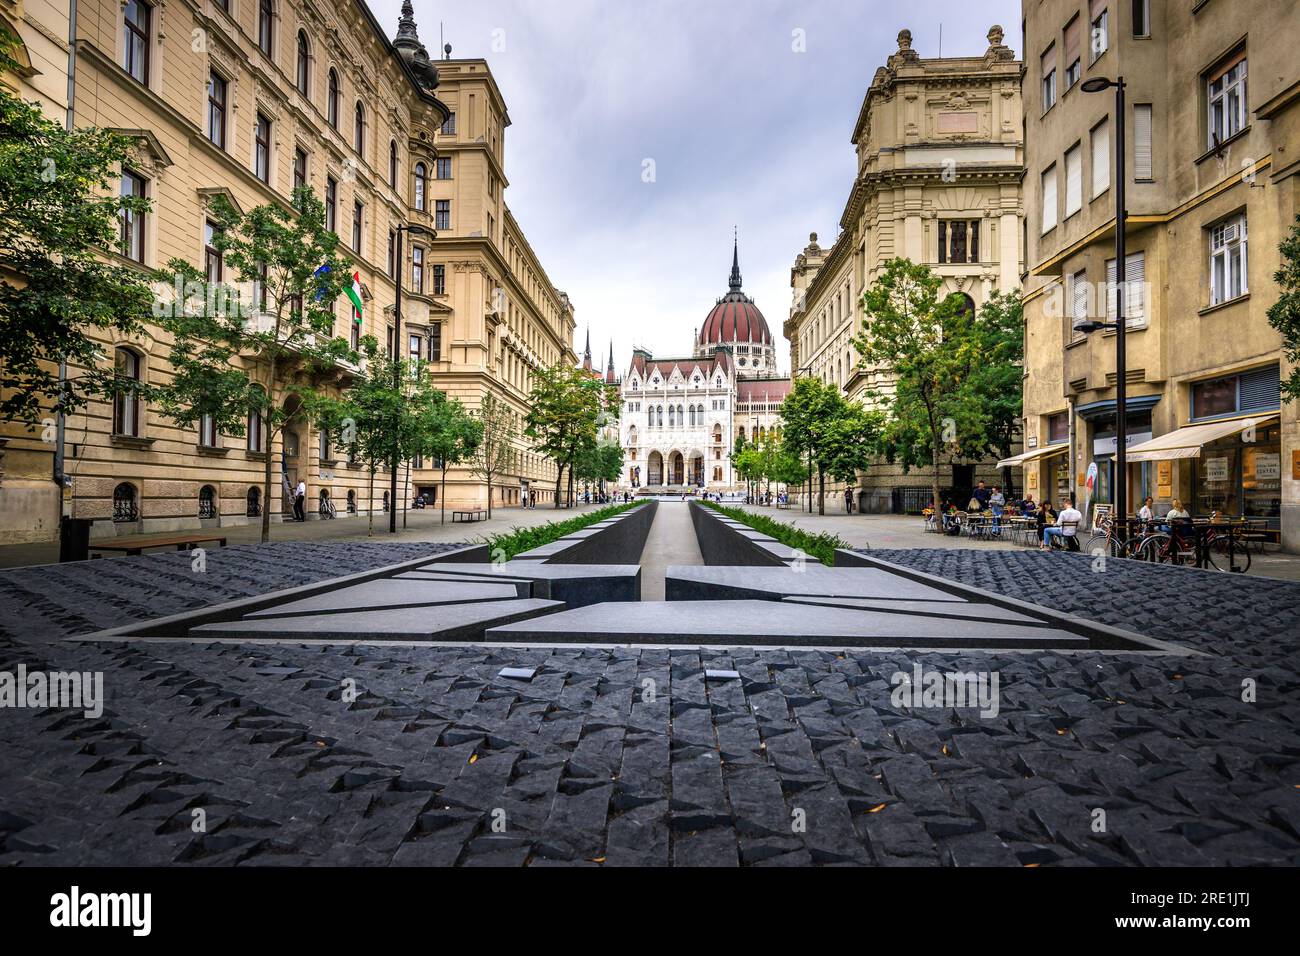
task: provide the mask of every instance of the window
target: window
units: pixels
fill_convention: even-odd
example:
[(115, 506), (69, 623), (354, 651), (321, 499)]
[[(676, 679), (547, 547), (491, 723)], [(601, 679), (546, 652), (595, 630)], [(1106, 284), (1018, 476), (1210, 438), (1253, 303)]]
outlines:
[(269, 269), (267, 263), (261, 262), (256, 266), (257, 271), (253, 286), (253, 300), (257, 309), (264, 313), (268, 313), (268, 283)]
[(1090, 288), (1088, 284), (1086, 271), (1079, 271), (1070, 277), (1070, 301), (1071, 339), (1078, 339), (1083, 334), (1075, 331), (1079, 325), (1089, 320), (1090, 306)]
[(223, 262), (222, 255), (216, 244), (222, 230), (213, 221), (209, 220), (205, 222), (204, 237), (204, 257), (206, 282), (211, 283), (220, 283), (223, 279)]
[(254, 168), (255, 175), (263, 182), (269, 183), (271, 164), (271, 122), (264, 114), (258, 113), (255, 124), (255, 145)]
[(436, 178), (440, 180), (448, 180), (452, 179), (452, 161), (451, 157), (440, 157), (436, 159)]
[(246, 495), (246, 516), (251, 517), (260, 517), (261, 513), (261, 490), (255, 486), (250, 486)]
[(452, 111), (442, 125), (440, 132), (444, 135), (455, 135), (456, 131), (456, 113)]
[(200, 489), (198, 501), (198, 518), (205, 519), (218, 517), (217, 501), (215, 488), (210, 485), (205, 485)]
[(1057, 172), (1055, 163), (1042, 173), (1041, 180), (1042, 212), (1042, 220), (1041, 231), (1045, 233), (1056, 227), (1057, 221)]
[(1208, 146), (1212, 148), (1240, 132), (1246, 125), (1247, 62), (1244, 49), (1230, 57), (1207, 76), (1208, 126)]
[(135, 437), (140, 436), (140, 404), (137, 389), (142, 377), (142, 360), (140, 355), (131, 349), (119, 348), (115, 350), (115, 370), (117, 381), (114, 399), (114, 416), (113, 431), (115, 435)]
[(1065, 214), (1067, 218), (1078, 212), (1081, 208), (1082, 202), (1082, 165), (1081, 146), (1077, 143), (1065, 153), (1066, 181)]
[(1040, 63), (1040, 69), (1042, 80), (1042, 108), (1044, 113), (1055, 104), (1057, 97), (1056, 62), (1056, 53), (1055, 46), (1051, 45), (1042, 55)]
[(364, 153), (365, 137), (365, 113), (363, 105), (359, 100), (355, 106), (354, 117), (354, 149), (359, 154)]
[(297, 35), (296, 69), (295, 80), (296, 87), (301, 94), (305, 96), (309, 94), (309, 46), (305, 32), (300, 30)]
[(337, 183), (333, 178), (327, 176), (325, 196), (325, 227), (332, 232), (336, 232)]
[(227, 88), (227, 81), (214, 71), (210, 71), (208, 87), (208, 116), (207, 135), (210, 141), (219, 148), (225, 149), (225, 127)]
[(295, 148), (293, 174), (293, 182), (295, 190), (306, 186), (308, 181), (308, 158), (306, 152), (300, 148)]
[(414, 291), (418, 293), (424, 293), (424, 251), (422, 247), (418, 246), (412, 246), (412, 286)]
[[(318, 430), (317, 436), (318, 438), (318, 457), (321, 462), (328, 462), (333, 460), (330, 435), (328, 428), (323, 427)], [(327, 495), (326, 489), (322, 489), (320, 494)]]
[(420, 362), (422, 353), (421, 342), (421, 336), (418, 334), (410, 334), (408, 337), (408, 357), (412, 363)]
[(273, 26), (274, 18), (272, 7), (272, 0), (259, 0), (258, 7), (258, 45), (262, 52), (268, 56), (272, 55)]
[(392, 188), (396, 189), (398, 182), (398, 176), (399, 170), (397, 145), (395, 141), (390, 141), (389, 160), (389, 183)]
[(387, 355), (390, 359), (395, 357), (394, 334), (394, 329), (391, 325), (386, 328), (385, 350)]
[(350, 330), (350, 346), (353, 351), (359, 351), (360, 347), (362, 316), (354, 306), (349, 305), (350, 320), (349, 324)]
[(433, 295), (446, 295), (445, 286), (445, 265), (439, 264), (433, 265)]
[[(122, 208), (119, 213), (119, 250), (123, 256), (137, 262), (144, 263), (145, 215), (144, 211)], [(129, 170), (123, 169), (120, 192), (123, 198), (145, 199), (146, 194), (146, 182), (144, 178)]]
[(131, 77), (144, 85), (148, 85), (149, 56), (150, 48), (151, 8), (141, 0), (127, 0), (123, 8), (125, 39), (123, 67)]
[(1108, 117), (1093, 128), (1090, 135), (1091, 147), (1091, 185), (1090, 198), (1095, 198), (1109, 189), (1111, 160), (1110, 154), (1109, 121)]
[(1132, 5), (1132, 33), (1133, 37), (1145, 38), (1151, 36), (1150, 10), (1150, 0), (1133, 0)]
[(327, 95), (327, 120), (332, 127), (338, 129), (339, 119), (340, 91), (338, 77), (335, 69), (331, 67), (328, 74)]
[(395, 230), (390, 229), (388, 232), (386, 266), (387, 264), (387, 275), (391, 278), (396, 278), (396, 261), (395, 252), (396, 234)]
[(1067, 411), (1048, 416), (1048, 443), (1053, 444), (1069, 441), (1069, 416)]
[(938, 221), (938, 262), (942, 264), (947, 263), (979, 262), (979, 220), (942, 220)]
[[(1126, 327), (1142, 327), (1146, 326), (1145, 303), (1145, 252), (1136, 252), (1125, 257), (1125, 282), (1124, 307)], [(1118, 318), (1117, 300), (1118, 278), (1116, 270), (1116, 260), (1110, 258), (1106, 263), (1107, 318), (1112, 323)]]
[(359, 201), (354, 201), (352, 228), (352, 247), (354, 252), (360, 254), (362, 250), (362, 245), (363, 215), (364, 209), (363, 204)]
[(436, 200), (435, 228), (439, 230), (450, 230), (450, 200)]
[(113, 522), (134, 522), (138, 520), (139, 514), (135, 487), (129, 483), (124, 482), (116, 486), (113, 493)]
[(1153, 179), (1152, 104), (1135, 104), (1133, 116), (1134, 138), (1134, 179), (1140, 181), (1149, 181)]
[(1258, 411), (1270, 411), (1280, 408), (1280, 365), (1272, 365), (1248, 372), (1192, 384), (1191, 390), (1192, 419), (1198, 419)]
[(435, 323), (430, 326), (429, 334), (428, 359), (430, 362), (441, 361), (442, 331), (442, 323)]
[(1090, 0), (1091, 36), (1091, 56), (1090, 63), (1094, 63), (1108, 50), (1108, 10), (1106, 6), (1107, 0)]
[(1210, 226), (1210, 253), (1211, 305), (1222, 303), (1248, 293), (1247, 270), (1247, 220), (1243, 213)]
[(415, 189), (414, 196), (415, 208), (419, 211), (426, 211), (426, 188), (427, 170), (424, 162), (416, 163), (414, 174), (415, 181), (414, 184)]
[(1065, 61), (1067, 65), (1065, 71), (1065, 89), (1069, 90), (1079, 81), (1081, 74), (1082, 19), (1076, 15), (1065, 28)]
[(259, 452), (264, 451), (263, 421), (260, 407), (253, 406), (249, 410), (246, 423), (246, 447), (248, 451)]

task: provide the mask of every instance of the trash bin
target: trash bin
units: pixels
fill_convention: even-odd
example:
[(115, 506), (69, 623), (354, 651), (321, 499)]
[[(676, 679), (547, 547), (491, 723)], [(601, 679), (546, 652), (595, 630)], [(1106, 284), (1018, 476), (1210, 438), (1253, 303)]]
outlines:
[(63, 516), (60, 523), (60, 562), (80, 561), (89, 559), (89, 544), (90, 530), (94, 519), (82, 518), (74, 518)]

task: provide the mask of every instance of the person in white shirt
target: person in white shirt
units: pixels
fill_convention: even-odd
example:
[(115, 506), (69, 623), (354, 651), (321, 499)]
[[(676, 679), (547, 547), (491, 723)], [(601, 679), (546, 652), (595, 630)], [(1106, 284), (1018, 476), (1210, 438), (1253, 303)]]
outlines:
[(295, 488), (293, 507), (295, 521), (301, 522), (305, 521), (305, 507), (306, 486), (304, 480), (300, 480)]
[(1142, 507), (1138, 513), (1138, 517), (1144, 522), (1152, 522), (1155, 518), (1155, 513), (1153, 507), (1153, 497), (1147, 496)]
[(1071, 500), (1063, 498), (1062, 507), (1058, 513), (1057, 525), (1045, 527), (1043, 533), (1042, 549), (1049, 548), (1051, 537), (1073, 537), (1076, 533), (1077, 529), (1083, 518), (1082, 513), (1075, 509)]

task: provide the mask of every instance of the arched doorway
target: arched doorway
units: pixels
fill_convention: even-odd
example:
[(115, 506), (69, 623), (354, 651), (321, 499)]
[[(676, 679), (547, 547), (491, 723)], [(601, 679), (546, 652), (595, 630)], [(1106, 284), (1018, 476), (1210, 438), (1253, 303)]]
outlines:
[(685, 465), (684, 458), (681, 452), (672, 452), (670, 460), (670, 477), (669, 484), (677, 486), (682, 486), (685, 482)]
[(652, 451), (649, 456), (647, 462), (647, 486), (658, 486), (663, 484), (663, 458), (660, 452), (656, 451)]
[(281, 433), (282, 514), (290, 516), (293, 512), (294, 491), (300, 480), (305, 481), (310, 473), (309, 462), (305, 437), (307, 425), (301, 413), (301, 400), (295, 395), (290, 395), (286, 400), (283, 408), (285, 424)]
[(704, 458), (701, 452), (696, 452), (691, 455), (689, 472), (690, 478), (690, 483), (697, 487), (703, 487), (704, 483)]

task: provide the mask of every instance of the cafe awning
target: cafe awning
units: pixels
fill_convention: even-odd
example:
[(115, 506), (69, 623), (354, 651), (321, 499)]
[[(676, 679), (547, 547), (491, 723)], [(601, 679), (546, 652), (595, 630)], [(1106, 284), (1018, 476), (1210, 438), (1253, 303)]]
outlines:
[(1014, 467), (1023, 465), (1033, 461), (1043, 459), (1068, 452), (1069, 444), (1066, 442), (1042, 447), (1017, 456), (999, 461), (997, 467)]
[(1135, 462), (1199, 458), (1205, 444), (1236, 435), (1253, 426), (1257, 428), (1276, 422), (1280, 416), (1266, 414), (1258, 417), (1237, 419), (1184, 426), (1174, 431), (1130, 447), (1125, 458), (1131, 463)]

